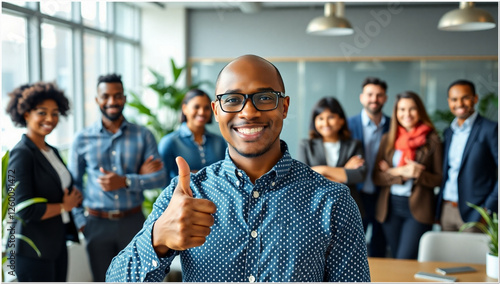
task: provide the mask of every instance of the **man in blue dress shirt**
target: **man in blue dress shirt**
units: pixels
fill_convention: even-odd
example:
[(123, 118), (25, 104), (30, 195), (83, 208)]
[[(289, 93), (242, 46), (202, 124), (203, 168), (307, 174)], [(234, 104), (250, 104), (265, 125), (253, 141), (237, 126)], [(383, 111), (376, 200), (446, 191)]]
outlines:
[(467, 205), (467, 201), (486, 209), (490, 212), (498, 212), (498, 124), (481, 116), (474, 108), (478, 100), (474, 84), (467, 80), (457, 80), (448, 87), (448, 102), (450, 110), (456, 118), (452, 122), (449, 128), (445, 129), (444, 136), (443, 181), (438, 197), (436, 217), (440, 222), (443, 231), (458, 231), (465, 222), (476, 222), (481, 220), (479, 213)]
[[(126, 99), (120, 75), (111, 74), (98, 77), (96, 101), (102, 113), (102, 119), (79, 132), (74, 139), (69, 159), (68, 167), (73, 177), (75, 186), (84, 194), (83, 207), (73, 209), (76, 225), (85, 236), (87, 250), (94, 282), (103, 282), (105, 278), (105, 273), (113, 257), (127, 245), (136, 233), (140, 230), (145, 219), (140, 206), (144, 200), (143, 189), (162, 188), (166, 186), (166, 172), (162, 167), (162, 163), (158, 153), (156, 140), (151, 132), (144, 127), (128, 122), (122, 114)], [(83, 181), (86, 174), (86, 182)]]
[(331, 182), (305, 165), (291, 158), (286, 143), (279, 138), (288, 110), (290, 98), (285, 96), (285, 88), (280, 74), (276, 67), (263, 58), (252, 55), (245, 55), (234, 60), (224, 67), (219, 75), (216, 86), (216, 99), (211, 105), (223, 136), (228, 143), (225, 159), (206, 167), (195, 174), (190, 174), (188, 164), (180, 157), (176, 158), (180, 173), (157, 199), (153, 211), (131, 243), (114, 258), (107, 272), (106, 281), (117, 282), (162, 281), (165, 276), (174, 257), (180, 254), (184, 281), (233, 282), (277, 281), (281, 282), (298, 281), (318, 282), (323, 281), (337, 282), (370, 281), (368, 262), (361, 217), (347, 186)]
[(365, 232), (370, 224), (372, 229), (369, 244), (368, 253), (370, 257), (385, 257), (387, 244), (381, 225), (375, 218), (376, 205), (379, 194), (379, 188), (374, 185), (372, 179), (372, 175), (382, 135), (388, 132), (390, 124), (390, 118), (383, 113), (382, 109), (387, 100), (387, 82), (374, 77), (367, 77), (362, 84), (362, 92), (360, 95), (360, 102), (363, 106), (361, 113), (348, 119), (348, 126), (353, 139), (363, 142), (367, 172), (365, 182), (357, 185), (365, 212), (363, 219), (363, 224)]

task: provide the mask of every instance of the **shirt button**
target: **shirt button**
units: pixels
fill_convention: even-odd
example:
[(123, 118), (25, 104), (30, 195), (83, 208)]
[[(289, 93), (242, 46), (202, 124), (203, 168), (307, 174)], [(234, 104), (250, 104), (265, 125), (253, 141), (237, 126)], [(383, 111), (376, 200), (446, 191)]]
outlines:
[(253, 191), (253, 196), (254, 198), (258, 198), (260, 195), (258, 191)]
[(112, 169), (114, 170), (112, 171), (116, 171), (117, 169), (118, 168), (114, 166)]
[(275, 182), (272, 182), (271, 185), (271, 187), (274, 187), (275, 186)]
[(257, 232), (256, 231), (252, 231), (251, 234), (252, 237), (255, 238), (257, 237)]
[(114, 197), (117, 201), (119, 197), (117, 194), (116, 195), (115, 193)]
[(255, 282), (255, 277), (252, 275), (250, 275), (248, 279), (249, 279), (249, 282), (253, 282), (251, 283)]
[(152, 260), (152, 264), (154, 267), (158, 267), (156, 266), (158, 265), (156, 260)]
[(236, 185), (239, 186), (240, 185), (240, 181), (236, 181)]
[(111, 153), (113, 156), (116, 155), (116, 151), (112, 151)]
[(239, 170), (238, 172), (238, 176), (242, 177), (242, 174)]

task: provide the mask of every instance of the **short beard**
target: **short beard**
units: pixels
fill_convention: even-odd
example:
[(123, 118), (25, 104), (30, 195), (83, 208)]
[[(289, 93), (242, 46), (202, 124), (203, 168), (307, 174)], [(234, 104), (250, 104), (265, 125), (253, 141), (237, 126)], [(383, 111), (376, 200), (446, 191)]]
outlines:
[(107, 118), (108, 120), (112, 121), (116, 121), (121, 118), (123, 111), (123, 106), (120, 111), (120, 112), (115, 115), (111, 116), (107, 114), (104, 108), (100, 108), (100, 110), (103, 116)]

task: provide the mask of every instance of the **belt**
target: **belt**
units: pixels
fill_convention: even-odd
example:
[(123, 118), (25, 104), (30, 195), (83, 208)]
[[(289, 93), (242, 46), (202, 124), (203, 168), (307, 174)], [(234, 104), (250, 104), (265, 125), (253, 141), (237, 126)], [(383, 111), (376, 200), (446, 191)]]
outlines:
[(104, 211), (87, 208), (88, 214), (100, 218), (114, 220), (123, 218), (139, 212), (142, 210), (142, 206), (138, 206), (131, 209), (122, 211), (118, 210)]
[(444, 200), (444, 203), (450, 204), (452, 207), (458, 207), (458, 203), (456, 202)]

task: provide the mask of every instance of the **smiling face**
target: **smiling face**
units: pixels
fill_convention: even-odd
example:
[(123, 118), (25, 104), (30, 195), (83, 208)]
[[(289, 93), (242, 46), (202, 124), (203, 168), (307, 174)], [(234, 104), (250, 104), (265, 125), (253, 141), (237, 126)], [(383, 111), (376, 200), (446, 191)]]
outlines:
[(398, 101), (397, 106), (397, 110), (396, 114), (399, 124), (403, 127), (408, 131), (412, 129), (420, 122), (420, 118), (417, 106), (414, 100), (409, 98), (403, 98)]
[(205, 126), (205, 124), (209, 122), (212, 113), (210, 104), (212, 103), (209, 98), (203, 95), (204, 96), (195, 96), (185, 104), (182, 105), (182, 111), (185, 116), (187, 121), (187, 125), (190, 129), (201, 128)]
[(460, 125), (469, 117), (474, 113), (474, 107), (478, 100), (478, 95), (474, 94), (470, 87), (466, 85), (455, 85), (449, 89), (448, 100), (449, 108), (453, 115), (457, 117), (458, 123)]
[[(279, 136), (283, 126), (283, 119), (286, 119), (289, 102), (289, 97), (284, 98), (280, 98), (276, 109), (269, 111), (257, 111), (251, 101), (247, 100), (244, 107), (240, 112), (234, 113), (225, 113), (220, 107), (219, 101), (212, 102), (212, 108), (214, 112), (214, 116), (220, 127), (221, 133), (229, 145), (229, 151), (232, 158), (242, 157), (249, 158), (261, 157), (263, 158), (281, 156), (280, 143)], [(263, 91), (275, 91), (284, 92), (278, 73), (273, 66), (261, 58), (254, 56), (243, 56), (230, 63), (224, 68), (219, 77), (216, 88), (216, 94), (232, 93), (236, 92), (239, 93), (250, 94)]]
[(314, 121), (316, 130), (323, 138), (323, 142), (333, 142), (338, 140), (338, 135), (340, 130), (345, 123), (345, 120), (340, 117), (337, 113), (333, 113), (327, 109), (317, 115)]
[(360, 95), (360, 101), (364, 108), (369, 114), (374, 115), (380, 114), (385, 103), (387, 99), (386, 92), (381, 86), (374, 84), (368, 84), (363, 87), (363, 91)]
[(98, 93), (96, 100), (104, 117), (105, 118), (111, 121), (115, 121), (121, 118), (124, 107), (126, 101), (126, 97), (124, 96), (122, 84), (113, 82), (114, 83), (108, 83), (104, 82), (99, 84), (97, 89)]
[(58, 123), (60, 114), (58, 105), (55, 101), (51, 99), (45, 100), (30, 111), (25, 113), (24, 116), (26, 123), (27, 129), (29, 134), (43, 138), (47, 135), (51, 133)]

